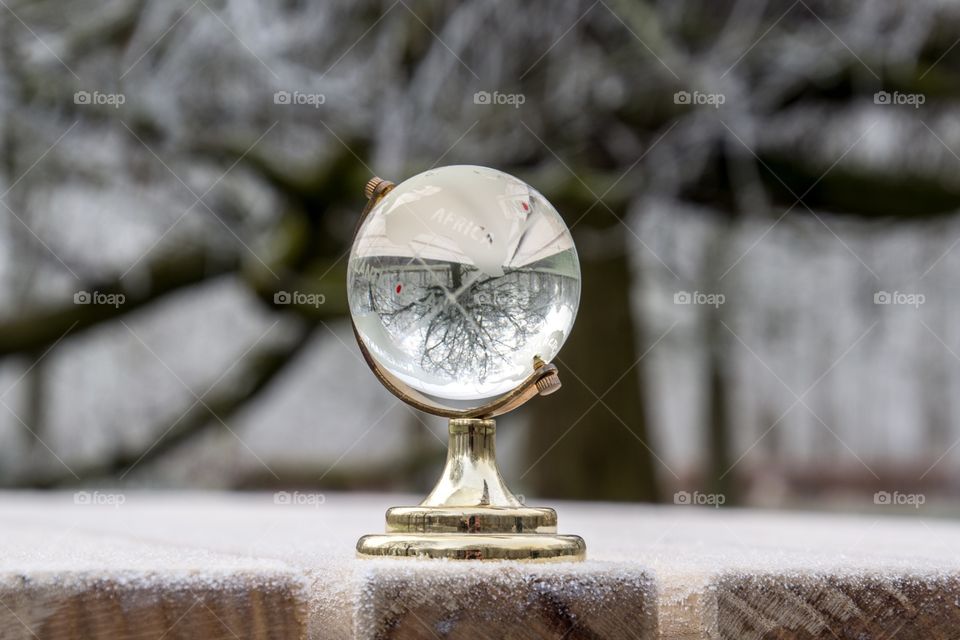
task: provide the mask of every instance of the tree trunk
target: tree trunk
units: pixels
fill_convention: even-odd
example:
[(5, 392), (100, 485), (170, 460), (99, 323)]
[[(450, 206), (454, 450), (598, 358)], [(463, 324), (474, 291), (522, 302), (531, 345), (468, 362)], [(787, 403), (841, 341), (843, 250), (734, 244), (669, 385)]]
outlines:
[[(556, 394), (535, 400), (528, 405), (531, 419), (523, 484), (539, 496), (602, 500), (656, 500), (657, 494), (654, 460), (647, 446), (654, 447), (648, 435), (645, 397), (642, 393), (643, 363), (635, 363), (647, 346), (636, 344), (637, 327), (630, 307), (631, 275), (627, 255), (622, 244), (593, 256), (581, 256), (582, 290), (578, 318), (570, 337), (556, 361), (564, 387)], [(586, 227), (591, 221), (589, 214), (581, 224)], [(592, 217), (609, 218), (601, 212)]]

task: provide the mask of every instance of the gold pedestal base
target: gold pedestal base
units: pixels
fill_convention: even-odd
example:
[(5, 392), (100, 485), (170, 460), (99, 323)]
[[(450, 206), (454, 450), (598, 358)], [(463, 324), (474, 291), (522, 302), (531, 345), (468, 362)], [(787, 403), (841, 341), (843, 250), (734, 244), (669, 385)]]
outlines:
[(468, 560), (578, 561), (586, 558), (585, 540), (576, 535), (557, 535), (557, 517), (554, 509), (525, 507), (505, 486), (495, 462), (495, 424), (493, 420), (469, 419), (451, 419), (448, 455), (443, 477), (428, 497), (417, 507), (394, 507), (387, 511), (387, 533), (363, 536), (357, 543), (357, 553), (363, 556), (441, 558)]
[(585, 559), (586, 545), (582, 538), (574, 535), (528, 534), (377, 534), (361, 537), (357, 545), (358, 553), (370, 556), (441, 558), (468, 560), (578, 561)]

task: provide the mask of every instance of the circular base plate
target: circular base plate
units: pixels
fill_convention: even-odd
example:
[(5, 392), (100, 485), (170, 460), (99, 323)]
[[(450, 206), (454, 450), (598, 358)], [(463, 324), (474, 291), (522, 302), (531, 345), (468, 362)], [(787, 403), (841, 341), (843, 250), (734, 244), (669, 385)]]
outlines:
[(550, 561), (577, 561), (585, 559), (586, 545), (581, 537), (573, 535), (533, 534), (426, 534), (394, 533), (369, 535), (360, 538), (357, 544), (357, 553), (363, 556), (379, 556), (441, 558), (468, 560), (517, 560)]

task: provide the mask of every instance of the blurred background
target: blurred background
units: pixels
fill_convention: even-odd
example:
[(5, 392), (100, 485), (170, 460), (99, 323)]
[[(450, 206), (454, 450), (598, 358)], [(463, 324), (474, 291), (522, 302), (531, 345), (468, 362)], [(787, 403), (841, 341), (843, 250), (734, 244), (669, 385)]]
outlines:
[(412, 411), (380, 387), (359, 356), (346, 315), (345, 259), (370, 175), (398, 181), (436, 165), (484, 164), (515, 174), (547, 195), (571, 226), (582, 263), (583, 293), (577, 325), (557, 362), (565, 388), (499, 420), (499, 455), (508, 484), (519, 494), (540, 497), (960, 514), (959, 327), (960, 209), (960, 6), (946, 2), (692, 1), (481, 2), (233, 0), (0, 0), (0, 485), (7, 488), (100, 487), (427, 491), (438, 476), (446, 450), (444, 422)]

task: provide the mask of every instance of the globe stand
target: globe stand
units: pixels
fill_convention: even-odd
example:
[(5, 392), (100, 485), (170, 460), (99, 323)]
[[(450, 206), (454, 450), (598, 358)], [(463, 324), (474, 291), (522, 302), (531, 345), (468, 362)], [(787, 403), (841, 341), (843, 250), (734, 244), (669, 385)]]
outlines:
[(470, 560), (495, 559), (522, 560), (583, 560), (586, 549), (583, 539), (574, 535), (556, 535), (557, 515), (553, 509), (525, 507), (504, 484), (495, 460), (495, 421), (491, 419), (453, 418), (449, 424), (448, 455), (442, 477), (431, 493), (419, 506), (390, 508), (386, 516), (386, 534), (365, 535), (357, 543), (357, 553), (370, 556), (408, 556)]
[[(585, 541), (577, 535), (557, 535), (557, 516), (554, 509), (527, 507), (507, 488), (500, 474), (495, 457), (495, 417), (516, 408), (538, 395), (549, 395), (561, 387), (556, 367), (534, 356), (532, 374), (513, 390), (478, 407), (464, 410), (448, 407), (414, 389), (380, 366), (370, 353), (354, 325), (358, 345), (367, 363), (378, 379), (391, 393), (415, 408), (436, 415), (450, 418), (447, 461), (441, 478), (430, 494), (417, 506), (390, 508), (386, 515), (386, 533), (362, 536), (357, 543), (357, 553), (363, 556), (442, 558), (466, 560), (505, 560), (574, 561), (586, 558)], [(393, 183), (375, 177), (368, 182), (364, 191), (368, 201), (357, 227), (358, 231), (374, 205), (394, 187)]]

